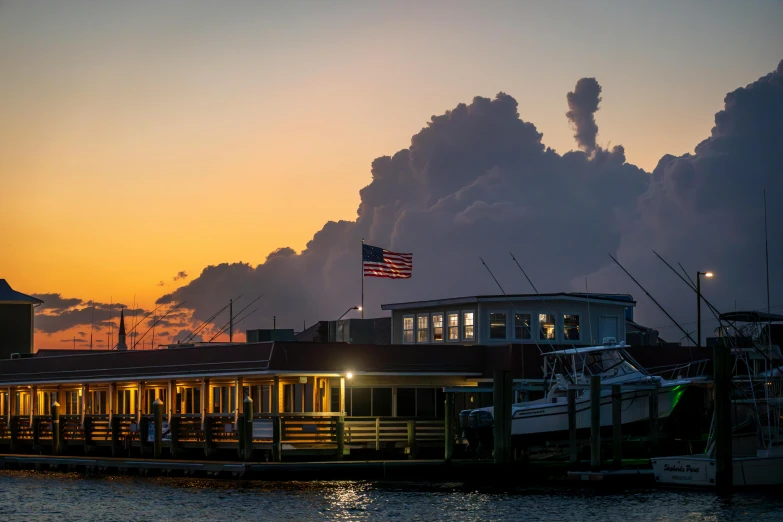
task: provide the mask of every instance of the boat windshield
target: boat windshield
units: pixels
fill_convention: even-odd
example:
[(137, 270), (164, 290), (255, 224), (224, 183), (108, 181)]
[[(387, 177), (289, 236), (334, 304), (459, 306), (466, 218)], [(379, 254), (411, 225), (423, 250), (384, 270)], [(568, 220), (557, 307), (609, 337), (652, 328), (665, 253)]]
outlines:
[(584, 366), (585, 372), (591, 375), (604, 375), (608, 374), (614, 376), (635, 373), (639, 371), (636, 367), (623, 357), (619, 350), (606, 350), (587, 353), (584, 359)]

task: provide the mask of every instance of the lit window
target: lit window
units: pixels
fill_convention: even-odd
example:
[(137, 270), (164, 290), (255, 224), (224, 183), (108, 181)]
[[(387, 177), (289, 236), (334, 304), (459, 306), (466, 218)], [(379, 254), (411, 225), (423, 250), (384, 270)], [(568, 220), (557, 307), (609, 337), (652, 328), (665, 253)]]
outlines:
[(448, 323), (448, 341), (455, 341), (459, 340), (459, 314), (455, 313), (449, 313), (447, 317)]
[(474, 312), (463, 312), (463, 340), (474, 340)]
[(403, 343), (414, 343), (414, 316), (407, 316), (403, 318)]
[(490, 339), (497, 340), (503, 340), (507, 338), (506, 325), (506, 312), (494, 312), (490, 314)]
[(426, 315), (420, 315), (417, 317), (418, 325), (417, 323), (418, 328), (417, 330), (418, 334), (417, 341), (419, 343), (424, 343), (428, 342), (429, 338), (429, 329), (428, 325), (429, 317)]
[(529, 340), (532, 338), (531, 333), (531, 314), (515, 314), (515, 333), (514, 338), (518, 340)]
[(433, 341), (443, 341), (443, 314), (433, 314), (432, 317)]
[(541, 313), (543, 314), (539, 314), (539, 328), (540, 332), (539, 336), (541, 340), (555, 340), (555, 316), (551, 314), (545, 314)]
[(565, 314), (563, 321), (563, 326), (564, 340), (573, 341), (578, 341), (580, 338), (580, 328), (579, 319), (580, 319), (578, 315), (571, 315)]

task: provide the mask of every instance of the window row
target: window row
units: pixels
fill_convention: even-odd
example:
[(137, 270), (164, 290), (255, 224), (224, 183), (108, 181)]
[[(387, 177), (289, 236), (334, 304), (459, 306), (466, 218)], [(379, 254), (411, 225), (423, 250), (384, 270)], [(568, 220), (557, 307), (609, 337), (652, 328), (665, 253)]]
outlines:
[(404, 344), (440, 342), (447, 341), (454, 342), (461, 341), (475, 341), (475, 311), (465, 311), (455, 312), (409, 315), (403, 316), (402, 340)]
[[(414, 388), (355, 387), (346, 389), (345, 403), (346, 415), (356, 417), (406, 417), (429, 418), (443, 418), (444, 410), (444, 397), (442, 389), (424, 388)], [(339, 388), (332, 388), (331, 394), (333, 402), (332, 411), (339, 411)]]
[[(503, 310), (489, 313), (489, 340), (509, 340), (508, 323), (508, 313)], [(528, 313), (515, 313), (513, 325), (513, 340), (532, 340), (533, 331), (532, 314)], [(555, 314), (539, 313), (537, 339), (545, 341), (556, 340), (556, 334), (557, 324)], [(573, 314), (563, 314), (562, 319), (562, 341), (580, 341), (580, 316)]]

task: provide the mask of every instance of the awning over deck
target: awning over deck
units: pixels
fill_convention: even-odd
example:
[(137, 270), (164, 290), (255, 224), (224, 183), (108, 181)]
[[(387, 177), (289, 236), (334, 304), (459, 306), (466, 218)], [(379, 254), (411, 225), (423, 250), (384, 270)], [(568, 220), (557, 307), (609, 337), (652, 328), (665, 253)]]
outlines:
[(118, 351), (91, 353), (52, 355), (0, 361), (0, 386), (52, 383), (73, 383), (133, 381), (261, 375), (305, 375), (338, 376), (350, 372), (356, 375), (438, 375), (491, 376), (495, 369), (507, 369), (522, 373), (521, 347), (497, 347), (446, 345), (442, 346), (388, 345), (368, 345), (336, 343), (290, 342), (267, 342), (242, 344), (223, 344), (145, 351)]

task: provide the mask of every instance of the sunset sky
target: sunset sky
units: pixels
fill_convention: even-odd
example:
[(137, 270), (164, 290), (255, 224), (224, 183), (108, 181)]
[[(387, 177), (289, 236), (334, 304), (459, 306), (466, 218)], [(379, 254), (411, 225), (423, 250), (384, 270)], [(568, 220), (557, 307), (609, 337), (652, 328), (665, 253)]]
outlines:
[[(551, 2), (365, 1), (250, 2), (148, 1), (124, 2), (0, 0), (0, 273), (16, 290), (29, 294), (54, 293), (87, 301), (133, 303), (151, 310), (156, 299), (197, 276), (206, 266), (226, 262), (262, 263), (277, 247), (301, 250), (327, 220), (356, 220), (360, 189), (370, 183), (370, 162), (410, 145), (410, 139), (430, 118), (478, 95), (493, 98), (500, 90), (517, 98), (520, 117), (535, 124), (545, 144), (561, 154), (576, 147), (563, 98), (580, 77), (596, 77), (603, 88), (598, 142), (605, 146), (622, 142), (628, 162), (651, 172), (664, 154), (686, 154), (709, 135), (726, 94), (772, 71), (783, 56), (783, 3), (777, 1)], [(37, 333), (36, 347), (61, 347), (80, 327), (48, 335)]]

